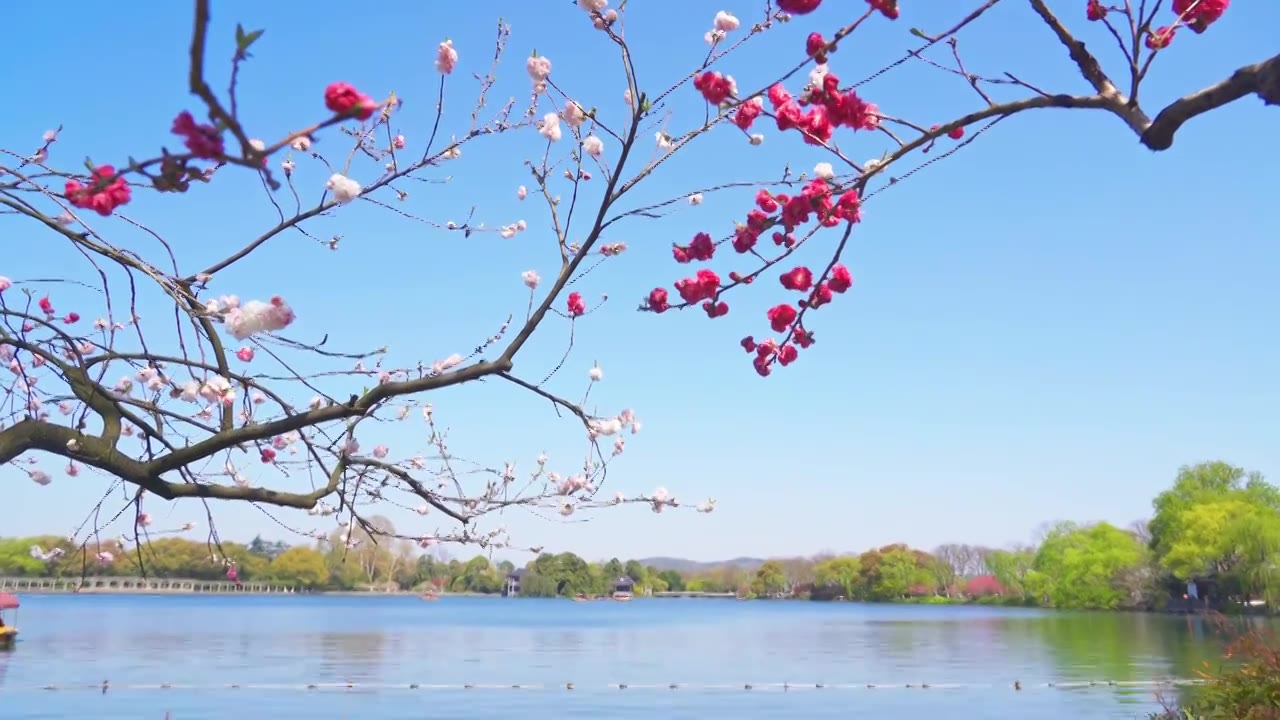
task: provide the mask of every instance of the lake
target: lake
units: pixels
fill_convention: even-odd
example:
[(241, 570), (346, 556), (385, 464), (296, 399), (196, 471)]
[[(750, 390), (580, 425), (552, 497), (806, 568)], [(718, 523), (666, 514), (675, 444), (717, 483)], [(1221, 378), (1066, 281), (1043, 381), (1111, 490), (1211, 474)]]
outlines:
[(452, 598), (427, 603), (413, 597), (25, 595), (17, 620), (23, 637), (13, 652), (0, 654), (0, 715), (7, 720), (83, 717), (105, 720), (222, 720), (470, 718), (740, 718), (912, 718), (1058, 720), (1143, 717), (1157, 707), (1152, 680), (1194, 677), (1194, 668), (1219, 652), (1213, 631), (1200, 619), (1139, 614), (1058, 612), (1001, 608), (687, 599), (576, 603), (561, 600)]

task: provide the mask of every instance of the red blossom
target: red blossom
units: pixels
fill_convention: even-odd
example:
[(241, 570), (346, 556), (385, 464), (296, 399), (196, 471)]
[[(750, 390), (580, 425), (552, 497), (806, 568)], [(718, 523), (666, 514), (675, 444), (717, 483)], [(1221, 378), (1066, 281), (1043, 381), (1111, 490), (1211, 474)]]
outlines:
[(806, 53), (818, 63), (827, 63), (827, 45), (826, 41), (820, 33), (813, 32), (806, 38)]
[(584, 301), (580, 293), (576, 292), (572, 292), (568, 295), (566, 303), (569, 317), (576, 317), (584, 314), (586, 310)]
[(798, 266), (780, 276), (780, 281), (784, 288), (795, 291), (806, 292), (812, 287), (813, 279), (813, 274), (808, 267)]
[(367, 120), (377, 108), (377, 104), (368, 96), (360, 92), (351, 84), (343, 82), (335, 82), (328, 85), (325, 90), (324, 97), (325, 104), (328, 109), (338, 115), (351, 115), (361, 120)]
[(816, 10), (821, 4), (823, 0), (778, 0), (777, 4), (779, 9), (787, 13), (794, 15), (802, 15), (810, 13)]
[(718, 275), (711, 270), (704, 269), (697, 271), (694, 278), (685, 278), (678, 281), (673, 285), (685, 303), (693, 303), (714, 298), (719, 289), (720, 279)]
[(732, 122), (738, 127), (743, 130), (748, 130), (762, 111), (762, 107), (760, 103), (755, 101), (748, 101), (738, 106), (732, 118)]
[(795, 307), (789, 304), (779, 304), (767, 311), (766, 316), (770, 323), (771, 328), (776, 332), (785, 332), (796, 319), (798, 317), (798, 313)]
[(1108, 8), (1099, 0), (1088, 0), (1086, 11), (1086, 16), (1089, 21), (1099, 21), (1104, 19), (1108, 12)]
[(1231, 0), (1174, 0), (1172, 7), (1173, 12), (1183, 18), (1188, 26), (1196, 33), (1202, 33), (1211, 24), (1221, 18), (1229, 6)]
[(670, 308), (668, 291), (663, 288), (655, 288), (650, 293), (648, 297), (648, 308), (654, 312), (660, 313)]
[(1144, 41), (1144, 45), (1149, 49), (1154, 50), (1159, 50), (1168, 47), (1176, 33), (1176, 28), (1169, 26), (1163, 26), (1154, 31), (1149, 31)]
[(91, 209), (103, 216), (109, 216), (118, 206), (126, 204), (131, 200), (131, 189), (122, 177), (116, 174), (114, 167), (109, 165), (103, 165), (93, 169), (91, 182), (87, 186), (74, 179), (66, 181), (64, 192), (69, 203), (75, 207), (83, 209)]
[(827, 284), (831, 290), (837, 293), (843, 293), (852, 287), (853, 279), (850, 271), (844, 264), (837, 264), (831, 268), (829, 280), (828, 278)]
[(707, 102), (717, 106), (726, 101), (732, 96), (734, 91), (733, 82), (729, 77), (717, 72), (708, 71), (703, 73), (694, 79), (693, 85), (702, 95)]
[(184, 111), (174, 118), (171, 128), (171, 132), (184, 138), (184, 144), (194, 157), (202, 159), (217, 159), (223, 157), (225, 150), (221, 134), (214, 125), (196, 123), (190, 112)]
[(899, 16), (898, 0), (867, 0), (868, 4), (874, 9), (879, 11), (882, 15), (891, 20), (896, 20)]

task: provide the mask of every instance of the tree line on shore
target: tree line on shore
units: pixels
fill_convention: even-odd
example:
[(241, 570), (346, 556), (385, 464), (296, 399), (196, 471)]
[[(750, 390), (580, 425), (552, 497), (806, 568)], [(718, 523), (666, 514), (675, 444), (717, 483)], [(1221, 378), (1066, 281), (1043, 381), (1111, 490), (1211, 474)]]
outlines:
[[(1280, 585), (1280, 491), (1261, 476), (1220, 461), (1181, 468), (1172, 487), (1154, 498), (1152, 519), (1123, 529), (1104, 522), (1085, 524), (1062, 522), (1049, 526), (1035, 544), (1005, 550), (950, 543), (928, 552), (899, 543), (856, 554), (767, 560), (757, 567), (722, 566), (699, 572), (683, 572), (615, 559), (592, 563), (573, 553), (545, 553), (528, 562), (520, 581), (520, 595), (537, 597), (610, 594), (618, 577), (629, 577), (638, 595), (667, 591), (733, 593), (745, 597), (939, 603), (969, 602), (1102, 609), (1156, 609), (1186, 593), (1188, 581), (1195, 581), (1217, 606), (1275, 607)], [(0, 575), (52, 576), (127, 575), (222, 580), (230, 561), (243, 581), (265, 581), (317, 590), (424, 590), (484, 594), (501, 593), (515, 564), (479, 556), (464, 560), (419, 553), (411, 542), (371, 538), (366, 534), (347, 544), (337, 536), (314, 546), (290, 546), (257, 538), (247, 544), (197, 542), (177, 537), (157, 537), (126, 552), (114, 541), (88, 551), (55, 537), (0, 539)], [(64, 550), (56, 559), (37, 558), (31, 547)], [(386, 518), (373, 518), (370, 523), (384, 532), (393, 529)]]

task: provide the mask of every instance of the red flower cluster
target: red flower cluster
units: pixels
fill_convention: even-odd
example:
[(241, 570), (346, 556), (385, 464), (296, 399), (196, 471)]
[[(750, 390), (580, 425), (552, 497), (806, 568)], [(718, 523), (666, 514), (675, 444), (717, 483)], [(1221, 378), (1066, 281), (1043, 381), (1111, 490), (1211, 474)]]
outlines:
[(1149, 31), (1144, 40), (1145, 47), (1152, 50), (1160, 50), (1168, 47), (1175, 35), (1176, 31), (1176, 27), (1170, 26), (1164, 26), (1153, 31)]
[(826, 45), (826, 41), (820, 33), (813, 32), (806, 38), (806, 53), (818, 63), (822, 64), (827, 62)]
[(817, 9), (821, 4), (822, 0), (778, 0), (777, 4), (779, 9), (784, 12), (795, 15), (801, 15), (810, 13)]
[[(821, 87), (813, 88), (806, 97), (797, 100), (780, 84), (773, 85), (767, 93), (769, 101), (773, 107), (778, 130), (797, 129), (804, 133), (806, 143), (820, 145), (825, 143), (831, 138), (835, 128), (842, 126), (854, 129), (873, 130), (879, 125), (879, 116), (874, 105), (864, 101), (852, 90), (842, 93), (839, 89), (839, 78), (833, 73), (828, 72), (823, 78)], [(802, 108), (809, 105), (807, 112)]]
[(684, 302), (690, 304), (705, 300), (710, 301), (714, 299), (720, 288), (720, 277), (714, 272), (707, 269), (701, 269), (696, 272), (693, 278), (684, 278), (675, 282), (674, 286)]
[(1086, 11), (1086, 16), (1089, 21), (1099, 21), (1104, 19), (1108, 12), (1108, 8), (1099, 0), (1088, 0)]
[(567, 310), (570, 317), (576, 317), (584, 314), (586, 310), (584, 301), (580, 293), (576, 292), (571, 292), (567, 298)]
[(377, 104), (369, 96), (359, 92), (355, 87), (348, 83), (342, 82), (333, 82), (326, 87), (324, 95), (325, 104), (328, 109), (338, 115), (351, 115), (361, 120), (367, 120), (377, 108)]
[(225, 150), (223, 140), (219, 131), (213, 125), (196, 123), (190, 112), (184, 111), (173, 120), (171, 132), (184, 138), (184, 144), (194, 157), (202, 159), (217, 159), (223, 157)]
[[(807, 183), (798, 195), (772, 194), (766, 189), (758, 190), (755, 200), (756, 207), (748, 213), (745, 225), (740, 223), (730, 243), (739, 254), (752, 251), (762, 234), (772, 228), (778, 228), (772, 235), (774, 244), (789, 250), (796, 244), (794, 230), (813, 220), (826, 227), (860, 220), (860, 200), (856, 191), (846, 191), (837, 198), (828, 180), (818, 179)], [(799, 325), (800, 308), (815, 309), (830, 302), (836, 293), (844, 293), (852, 287), (853, 279), (847, 267), (837, 264), (831, 268), (826, 279), (815, 284), (816, 277), (808, 267), (798, 266), (780, 275), (779, 280), (785, 289), (808, 294), (795, 305), (784, 303), (769, 309), (766, 316), (773, 331), (789, 335), (781, 343), (771, 340), (758, 344), (750, 338), (744, 339), (744, 347), (757, 354), (753, 364), (760, 375), (768, 375), (774, 362), (787, 366), (798, 357), (798, 348), (808, 348), (813, 342), (813, 336)], [(711, 319), (726, 315), (730, 308), (719, 296), (722, 290), (720, 277), (711, 270), (701, 269), (694, 276), (679, 280), (673, 285), (685, 306), (698, 303)], [(673, 253), (678, 263), (712, 260), (716, 245), (708, 233), (698, 233), (688, 246), (675, 246)], [(656, 288), (649, 293), (646, 308), (658, 314), (671, 308), (667, 289)], [(733, 283), (750, 284), (755, 274), (744, 277), (734, 271), (728, 276)]]
[(739, 105), (732, 118), (732, 122), (742, 130), (748, 130), (761, 113), (763, 108), (760, 99), (757, 97)]
[(868, 4), (874, 9), (878, 11), (885, 17), (890, 20), (895, 20), (899, 18), (900, 13), (898, 5), (898, 0), (867, 0)]
[(720, 73), (708, 71), (694, 78), (693, 85), (702, 95), (707, 102), (718, 106), (734, 95), (734, 84), (731, 78)]
[(1197, 34), (1202, 33), (1211, 24), (1221, 18), (1229, 6), (1230, 0), (1174, 0), (1172, 7), (1173, 12), (1183, 18), (1188, 26)]
[(116, 207), (126, 204), (131, 200), (131, 190), (122, 176), (116, 174), (114, 167), (109, 165), (102, 165), (93, 170), (91, 183), (87, 186), (76, 180), (68, 180), (65, 185), (65, 194), (69, 203), (75, 207), (83, 209), (91, 209), (103, 216), (110, 216)]
[(674, 245), (673, 250), (673, 256), (676, 261), (683, 264), (693, 261), (708, 261), (714, 256), (715, 245), (710, 236), (704, 232), (697, 233), (688, 246)]

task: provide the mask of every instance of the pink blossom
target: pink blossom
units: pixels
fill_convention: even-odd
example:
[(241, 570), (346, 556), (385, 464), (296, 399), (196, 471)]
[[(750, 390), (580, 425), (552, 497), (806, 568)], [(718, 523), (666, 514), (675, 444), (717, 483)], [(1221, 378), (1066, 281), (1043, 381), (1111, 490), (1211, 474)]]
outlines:
[(526, 62), (526, 69), (529, 76), (533, 83), (536, 92), (541, 92), (545, 87), (545, 81), (549, 76), (552, 69), (552, 64), (550, 60), (544, 56), (535, 55), (529, 58)]
[(586, 114), (578, 103), (571, 101), (567, 102), (564, 110), (561, 115), (566, 124), (574, 128), (579, 127), (586, 118)]
[(258, 333), (279, 331), (291, 324), (296, 316), (288, 304), (278, 296), (274, 296), (269, 302), (251, 301), (240, 307), (233, 307), (227, 312), (225, 321), (229, 331), (237, 340), (244, 340)]
[(453, 72), (456, 66), (458, 59), (458, 53), (454, 48), (451, 40), (447, 39), (440, 43), (437, 49), (437, 56), (435, 62), (436, 69), (441, 73), (447, 75)]

